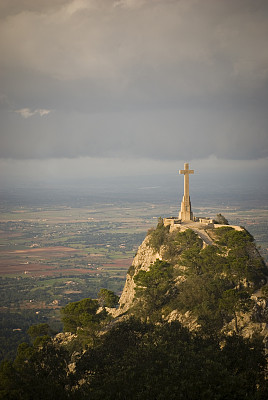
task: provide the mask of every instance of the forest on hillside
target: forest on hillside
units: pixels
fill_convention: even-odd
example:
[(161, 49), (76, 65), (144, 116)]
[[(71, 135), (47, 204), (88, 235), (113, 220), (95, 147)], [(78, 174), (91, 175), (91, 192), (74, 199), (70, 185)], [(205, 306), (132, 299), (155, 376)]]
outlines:
[[(79, 399), (187, 399), (240, 399), (265, 400), (268, 395), (266, 354), (265, 341), (258, 331), (246, 339), (242, 334), (241, 315), (249, 315), (253, 323), (268, 323), (266, 311), (256, 308), (251, 295), (257, 290), (261, 291), (261, 297), (265, 302), (267, 298), (267, 269), (255, 246), (253, 237), (246, 231), (236, 231), (229, 227), (217, 229), (216, 245), (203, 248), (199, 237), (191, 230), (170, 233), (160, 220), (156, 228), (148, 233), (150, 246), (156, 250), (165, 244), (165, 260), (157, 260), (147, 271), (141, 270), (136, 273), (131, 267), (128, 274), (136, 281), (136, 293), (132, 306), (125, 315), (114, 319), (108, 312), (111, 307), (117, 307), (118, 297), (109, 289), (101, 289), (97, 299), (88, 298), (68, 304), (61, 309), (61, 318), (65, 333), (56, 334), (47, 323), (35, 324), (28, 330), (29, 342), (20, 344), (14, 361), (5, 359), (0, 368), (0, 399)], [(167, 317), (175, 310), (191, 315), (195, 321), (195, 329), (191, 329), (177, 320), (172, 322)], [(231, 321), (236, 321), (232, 329), (224, 329)]]

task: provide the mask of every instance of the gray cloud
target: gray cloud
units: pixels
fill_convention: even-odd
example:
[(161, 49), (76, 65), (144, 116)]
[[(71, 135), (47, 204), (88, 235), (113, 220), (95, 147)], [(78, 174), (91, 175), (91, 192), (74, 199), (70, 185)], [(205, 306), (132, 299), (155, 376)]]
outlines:
[[(267, 45), (268, 31), (267, 15), (268, 5), (266, 0), (140, 0), (113, 0), (26, 1), (3, 2), (1, 7), (5, 16), (0, 24), (0, 39), (2, 86), (1, 137), (0, 156), (18, 158), (80, 157), (123, 157), (159, 159), (165, 160), (205, 158), (211, 155), (228, 159), (255, 159), (267, 157), (268, 49)], [(37, 118), (43, 111), (47, 113), (46, 118)], [(22, 120), (19, 115), (31, 117)]]
[(40, 115), (38, 116), (42, 117), (49, 114), (52, 111), (50, 110), (44, 109), (40, 109), (32, 110), (28, 108), (22, 108), (24, 109), (15, 110), (16, 113), (20, 115), (24, 118), (29, 118), (35, 115)]
[(231, 111), (203, 110), (176, 109), (176, 110), (164, 110), (129, 113), (129, 112), (120, 113), (116, 112), (88, 114), (49, 114), (41, 122), (39, 118), (30, 118), (22, 120), (18, 115), (16, 119), (10, 115), (5, 131), (10, 131), (8, 135), (3, 136), (0, 152), (0, 156), (6, 157), (11, 155), (16, 158), (37, 158), (86, 156), (97, 157), (147, 157), (153, 159), (192, 159), (197, 157), (202, 158), (215, 154), (220, 158), (235, 159), (253, 159), (267, 156), (266, 147), (267, 137), (266, 124), (268, 119), (256, 112), (249, 120), (244, 110)]
[(1, 0), (0, 5), (0, 18), (4, 19), (11, 15), (16, 15), (20, 13), (29, 11), (34, 12), (47, 12), (67, 3), (71, 1), (61, 0), (12, 0), (12, 2), (9, 0)]

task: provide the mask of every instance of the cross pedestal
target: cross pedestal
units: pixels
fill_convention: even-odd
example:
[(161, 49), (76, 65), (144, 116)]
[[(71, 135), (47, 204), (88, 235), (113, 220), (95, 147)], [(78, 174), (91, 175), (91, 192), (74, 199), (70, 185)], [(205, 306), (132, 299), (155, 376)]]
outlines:
[(181, 209), (179, 213), (179, 219), (181, 219), (181, 221), (189, 221), (193, 220), (193, 214), (191, 210), (191, 205), (189, 193), (189, 174), (194, 174), (194, 170), (189, 170), (189, 164), (185, 162), (184, 166), (184, 170), (179, 170), (179, 174), (184, 174), (184, 194), (183, 199), (181, 203)]

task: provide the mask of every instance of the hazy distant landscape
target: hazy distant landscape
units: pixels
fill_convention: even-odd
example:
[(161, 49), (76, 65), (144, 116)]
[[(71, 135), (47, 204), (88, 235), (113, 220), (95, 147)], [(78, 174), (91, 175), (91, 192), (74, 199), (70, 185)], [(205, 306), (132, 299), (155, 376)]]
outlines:
[[(120, 294), (124, 285), (126, 273), (139, 246), (150, 228), (156, 225), (158, 216), (177, 216), (182, 188), (165, 185), (136, 187), (133, 181), (127, 185), (104, 187), (68, 187), (10, 188), (1, 191), (0, 245), (1, 318), (2, 316), (1, 340), (7, 350), (7, 354), (13, 355), (14, 343), (26, 339), (26, 331), (32, 323), (47, 321), (56, 329), (61, 329), (59, 318), (59, 309), (71, 301), (77, 301), (86, 297), (96, 298), (100, 288), (107, 288)], [(192, 202), (194, 214), (200, 216), (214, 216), (220, 212), (233, 224), (245, 226), (255, 238), (266, 261), (268, 260), (268, 219), (266, 202), (250, 197), (240, 199), (230, 192), (219, 196), (215, 192), (206, 198), (202, 192), (193, 188)]]
[[(62, 185), (10, 186), (1, 189), (0, 236), (0, 268), (1, 300), (0, 315), (1, 319), (0, 332), (1, 359), (15, 357), (17, 345), (24, 341), (30, 341), (26, 331), (31, 325), (46, 322), (57, 332), (62, 330), (59, 310), (68, 303), (90, 297), (96, 299), (100, 288), (106, 288), (120, 294), (123, 288), (127, 271), (132, 264), (132, 260), (149, 229), (156, 226), (158, 217), (177, 216), (184, 187), (176, 174), (167, 177), (159, 176), (125, 180), (120, 179), (109, 182), (91, 183), (82, 185)], [(191, 187), (193, 215), (214, 217), (217, 213), (221, 213), (228, 219), (230, 224), (242, 225), (254, 236), (264, 258), (268, 262), (268, 221), (266, 187), (262, 187), (262, 192), (256, 198), (253, 180), (247, 185), (223, 185), (219, 180), (209, 184), (196, 180)]]
[[(261, 257), (268, 263), (268, 137), (267, 133), (268, 75), (268, 2), (264, 0), (179, 0), (46, 0), (0, 1), (0, 208), (0, 363), (0, 397), (26, 400), (30, 398), (92, 400), (187, 398), (194, 400), (224, 399), (228, 398), (260, 400), (267, 397), (267, 343), (258, 336), (260, 332), (267, 340), (267, 270)], [(215, 230), (211, 227), (201, 232), (213, 246), (202, 246), (201, 236), (193, 230), (171, 232), (158, 218), (178, 217), (184, 189), (183, 177), (178, 172), (189, 162), (191, 208), (188, 194), (183, 201), (185, 214), (214, 218), (220, 213), (233, 225), (243, 226), (249, 233), (224, 227)], [(125, 290), (118, 306), (129, 269), (130, 290)], [(138, 250), (149, 230), (149, 235), (142, 250)], [(131, 265), (138, 251), (137, 266)], [(154, 260), (159, 250), (162, 260)], [(106, 308), (118, 308), (106, 313)]]

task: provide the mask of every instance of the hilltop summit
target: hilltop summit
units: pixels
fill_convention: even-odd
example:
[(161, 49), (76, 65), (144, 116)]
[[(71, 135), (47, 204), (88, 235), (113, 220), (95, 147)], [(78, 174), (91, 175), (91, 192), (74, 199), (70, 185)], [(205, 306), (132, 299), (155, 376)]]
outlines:
[[(192, 229), (197, 228), (195, 229), (203, 228), (207, 225), (214, 226), (215, 223), (224, 225), (228, 225), (228, 221), (220, 214), (217, 215), (215, 219), (197, 216), (194, 216), (192, 210), (190, 198), (189, 187), (189, 175), (194, 174), (194, 170), (189, 170), (189, 163), (184, 163), (184, 170), (179, 170), (179, 173), (184, 175), (184, 192), (178, 217), (172, 217), (164, 218), (164, 225), (166, 226), (170, 225), (170, 231), (178, 228), (182, 229), (186, 227), (190, 227)], [(235, 227), (238, 231), (241, 227)]]
[[(52, 332), (47, 324), (41, 324), (28, 331), (34, 340), (32, 345), (23, 342), (19, 347), (14, 363), (4, 362), (0, 367), (0, 398), (28, 400), (34, 398), (57, 400), (61, 399), (80, 400), (164, 399), (223, 400), (229, 398), (259, 400), (267, 399), (267, 344), (268, 304), (267, 267), (259, 253), (251, 234), (242, 227), (228, 225), (228, 221), (221, 215), (209, 220), (193, 217), (187, 186), (178, 218), (159, 218), (156, 228), (150, 230), (140, 247), (127, 274), (125, 286), (117, 308), (118, 296), (106, 289), (100, 290), (98, 299), (84, 299), (67, 305), (60, 310), (65, 332), (52, 337)], [(186, 164), (183, 175), (190, 171)]]
[(148, 320), (172, 320), (177, 319), (190, 329), (207, 329), (218, 330), (225, 329), (249, 336), (257, 332), (261, 332), (263, 336), (267, 337), (267, 303), (265, 296), (267, 274), (267, 268), (256, 247), (253, 238), (244, 228), (235, 226), (208, 226), (198, 223), (193, 226), (189, 223), (183, 225), (175, 230), (171, 230), (170, 226), (166, 226), (160, 218), (157, 227), (149, 232), (139, 249), (128, 272), (124, 289), (120, 299), (120, 306), (116, 313), (117, 317), (126, 313), (138, 315)]
[(126, 282), (119, 303), (119, 308), (114, 312), (114, 316), (137, 315), (145, 320), (156, 321), (165, 321), (178, 320), (188, 328), (198, 330), (223, 331), (240, 333), (248, 337), (257, 332), (266, 338), (268, 334), (267, 325), (268, 321), (267, 294), (267, 282), (268, 270), (256, 247), (254, 239), (244, 227), (229, 225), (227, 220), (219, 213), (216, 218), (205, 218), (193, 216), (189, 193), (189, 174), (194, 173), (187, 162), (179, 173), (184, 173), (184, 193), (179, 217), (160, 218), (156, 228), (150, 230), (140, 246), (126, 277)]

